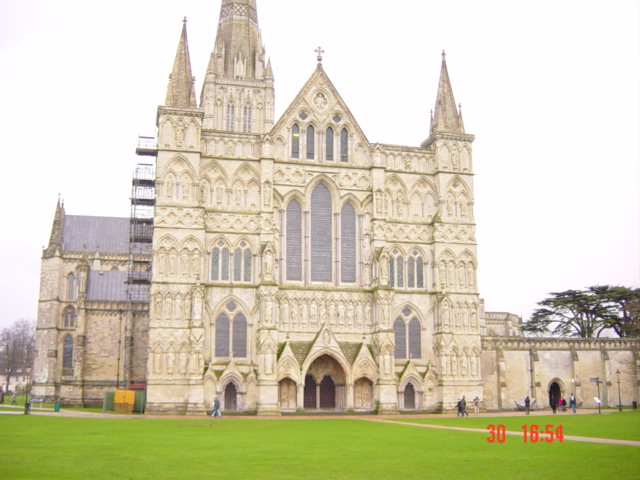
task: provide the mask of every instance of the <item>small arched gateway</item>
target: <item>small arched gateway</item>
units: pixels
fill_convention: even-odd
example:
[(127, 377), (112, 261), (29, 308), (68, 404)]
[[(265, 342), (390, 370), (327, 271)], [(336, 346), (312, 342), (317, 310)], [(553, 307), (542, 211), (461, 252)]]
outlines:
[(344, 370), (336, 360), (329, 355), (322, 355), (311, 364), (305, 376), (304, 393), (304, 406), (305, 410), (314, 410), (321, 409), (342, 411), (346, 409), (346, 376)]
[(235, 384), (233, 382), (229, 382), (225, 388), (224, 393), (224, 409), (233, 411), (238, 410), (238, 406), (237, 391)]
[(549, 405), (557, 405), (559, 400), (562, 396), (562, 389), (559, 381), (555, 380), (549, 386)]

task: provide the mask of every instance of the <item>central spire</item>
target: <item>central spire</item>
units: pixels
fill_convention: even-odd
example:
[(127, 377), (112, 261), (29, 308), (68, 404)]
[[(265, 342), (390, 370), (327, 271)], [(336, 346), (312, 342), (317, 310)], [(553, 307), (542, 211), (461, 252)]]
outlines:
[(258, 25), (256, 0), (222, 0), (218, 29), (214, 51), (210, 60), (208, 71), (227, 78), (232, 78), (252, 80), (258, 80), (263, 78), (265, 70), (264, 51)]

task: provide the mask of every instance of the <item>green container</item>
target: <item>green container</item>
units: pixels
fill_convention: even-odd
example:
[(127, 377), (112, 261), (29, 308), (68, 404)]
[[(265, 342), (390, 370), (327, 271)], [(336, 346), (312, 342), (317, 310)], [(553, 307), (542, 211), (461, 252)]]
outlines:
[(108, 391), (104, 393), (103, 406), (103, 411), (114, 411), (114, 398), (115, 392), (111, 391)]
[(145, 409), (146, 397), (146, 392), (143, 390), (139, 390), (141, 391), (136, 391), (135, 396), (135, 401), (134, 405), (133, 412), (138, 413), (144, 413)]
[(60, 410), (60, 403), (56, 402), (55, 404), (54, 402), (54, 406), (53, 408), (54, 412), (59, 412)]

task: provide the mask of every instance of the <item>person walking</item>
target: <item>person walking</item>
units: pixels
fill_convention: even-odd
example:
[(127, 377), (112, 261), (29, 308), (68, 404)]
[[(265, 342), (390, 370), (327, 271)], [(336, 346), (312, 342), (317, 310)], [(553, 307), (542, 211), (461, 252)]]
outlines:
[(460, 412), (462, 417), (467, 416), (469, 415), (467, 411), (466, 410), (466, 403), (465, 396), (463, 395), (460, 401)]
[(479, 407), (480, 399), (476, 396), (473, 400), (474, 411), (475, 415), (479, 415)]
[(222, 415), (220, 411), (220, 403), (217, 397), (214, 400), (213, 406), (213, 410), (211, 414), (211, 418), (219, 417), (221, 419)]
[(524, 402), (525, 407), (525, 411), (526, 415), (529, 415), (530, 413), (530, 404), (531, 404), (529, 396), (526, 396)]
[(554, 415), (556, 414), (557, 408), (557, 404), (558, 400), (555, 398), (551, 398), (550, 402), (550, 406)]
[(573, 393), (571, 393), (569, 404), (574, 414), (576, 413), (576, 399)]
[(16, 395), (17, 397), (15, 390), (12, 392), (11, 399), (11, 405), (17, 405), (17, 400)]

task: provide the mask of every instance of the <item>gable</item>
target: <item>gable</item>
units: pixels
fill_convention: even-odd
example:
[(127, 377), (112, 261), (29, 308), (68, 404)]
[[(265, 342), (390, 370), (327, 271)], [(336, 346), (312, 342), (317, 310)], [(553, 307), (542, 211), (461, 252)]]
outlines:
[[(277, 122), (269, 135), (276, 146), (276, 155), (279, 160), (290, 159), (292, 151), (292, 129), (295, 123), (299, 129), (301, 138), (305, 136), (309, 127), (314, 128), (316, 135), (316, 150), (323, 153), (326, 148), (325, 135), (330, 128), (334, 131), (334, 141), (337, 155), (331, 160), (317, 154), (314, 160), (321, 161), (332, 161), (336, 164), (340, 164), (339, 151), (342, 132), (344, 129), (348, 137), (350, 158), (354, 156), (354, 152), (364, 144), (368, 145), (368, 140), (342, 98), (319, 63), (317, 68), (292, 102)], [(291, 158), (297, 160), (312, 160), (306, 158), (306, 149), (301, 149), (299, 158)]]

